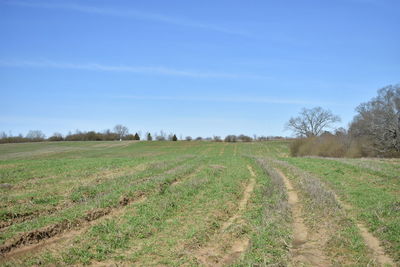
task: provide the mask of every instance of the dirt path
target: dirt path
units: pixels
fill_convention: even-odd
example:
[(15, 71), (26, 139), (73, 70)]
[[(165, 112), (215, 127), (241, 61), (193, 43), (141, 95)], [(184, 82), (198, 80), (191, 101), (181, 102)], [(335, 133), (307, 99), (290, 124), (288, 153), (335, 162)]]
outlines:
[(247, 237), (239, 238), (235, 237), (227, 230), (234, 224), (244, 224), (242, 217), (243, 212), (254, 189), (256, 181), (255, 179), (256, 175), (251, 166), (249, 164), (247, 167), (251, 176), (250, 180), (245, 189), (243, 195), (238, 204), (238, 208), (237, 212), (224, 223), (219, 231), (210, 241), (207, 245), (194, 253), (199, 262), (205, 266), (214, 266), (212, 267), (224, 266), (232, 263), (237, 259), (245, 252), (249, 245), (249, 240)]
[(293, 230), (294, 236), (291, 251), (292, 258), (292, 262), (293, 266), (300, 266), (304, 265), (308, 266), (329, 266), (330, 264), (324, 255), (323, 251), (320, 249), (324, 247), (324, 242), (319, 234), (316, 233), (312, 234), (304, 223), (302, 211), (302, 206), (299, 200), (298, 195), (296, 191), (293, 187), (289, 179), (278, 169), (276, 169), (277, 173), (281, 176), (283, 180), (288, 193), (288, 202), (291, 207), (293, 218)]
[[(377, 239), (374, 235), (370, 233), (365, 225), (360, 222), (357, 222), (357, 227), (359, 228), (361, 236), (363, 237), (364, 241), (367, 246), (371, 251), (376, 263), (382, 266), (388, 265), (395, 266), (394, 262), (392, 258), (386, 254), (383, 248), (380, 243), (379, 239)], [(337, 195), (335, 195), (335, 197), (338, 203), (345, 209), (349, 211), (350, 211), (354, 208), (352, 206), (348, 204), (341, 201)]]

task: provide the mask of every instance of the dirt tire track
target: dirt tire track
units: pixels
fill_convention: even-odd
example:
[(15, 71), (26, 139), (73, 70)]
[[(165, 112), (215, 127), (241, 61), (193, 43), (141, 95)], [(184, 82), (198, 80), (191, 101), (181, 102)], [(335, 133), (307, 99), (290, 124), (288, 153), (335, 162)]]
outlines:
[(39, 247), (44, 247), (46, 243), (50, 244), (62, 239), (65, 239), (67, 236), (72, 237), (76, 235), (73, 233), (80, 233), (96, 222), (101, 218), (109, 218), (121, 213), (124, 207), (130, 204), (137, 203), (144, 201), (146, 197), (143, 193), (139, 193), (136, 197), (132, 198), (123, 197), (120, 201), (118, 207), (114, 208), (108, 207), (109, 208), (96, 209), (88, 211), (85, 216), (72, 222), (67, 220), (61, 222), (53, 225), (51, 225), (25, 233), (16, 238), (11, 240), (0, 246), (0, 251), (1, 261), (9, 259), (26, 252), (34, 251)]
[(294, 236), (291, 249), (292, 261), (293, 266), (305, 265), (316, 266), (329, 266), (330, 264), (326, 257), (321, 249), (324, 247), (324, 243), (318, 234), (312, 234), (304, 222), (303, 217), (302, 210), (302, 206), (299, 201), (298, 195), (296, 191), (292, 185), (290, 181), (279, 169), (275, 169), (276, 171), (281, 177), (284, 182), (288, 195), (288, 202), (291, 207), (293, 219), (293, 232)]
[[(363, 238), (365, 243), (372, 253), (373, 256), (376, 262), (377, 263), (382, 266), (388, 265), (392, 266), (396, 266), (393, 259), (388, 255), (385, 252), (385, 251), (378, 238), (376, 238), (373, 234), (369, 232), (368, 228), (365, 225), (354, 218), (352, 219), (354, 219), (362, 237)], [(345, 203), (335, 194), (335, 198), (336, 200), (345, 210), (350, 211), (354, 208), (349, 204)], [(350, 214), (350, 212), (347, 213)]]
[(205, 266), (215, 267), (227, 265), (232, 263), (242, 255), (247, 249), (251, 241), (246, 237), (242, 238), (232, 237), (228, 230), (229, 227), (236, 221), (239, 223), (244, 223), (241, 217), (243, 212), (245, 209), (256, 184), (256, 180), (255, 179), (256, 175), (251, 166), (249, 164), (247, 167), (251, 175), (250, 180), (245, 189), (243, 195), (238, 204), (238, 208), (237, 212), (224, 223), (219, 231), (205, 247), (201, 248), (197, 251), (194, 254), (198, 261)]
[[(51, 209), (44, 210), (33, 212), (34, 213), (20, 215), (5, 221), (0, 221), (0, 232), (6, 231), (8, 227), (15, 224), (20, 223), (31, 220), (40, 216), (44, 216), (51, 215), (64, 209), (69, 208), (78, 204), (71, 201), (67, 201), (60, 205), (55, 207)], [(100, 181), (106, 181), (111, 177), (116, 178), (128, 175), (132, 175), (146, 169), (144, 164), (140, 164), (131, 168), (125, 169), (116, 173), (110, 173), (102, 175), (101, 172), (93, 174), (93, 177), (97, 177), (99, 176), (102, 178), (96, 178)], [(162, 177), (166, 174), (171, 174), (182, 169), (183, 169), (183, 165), (176, 167), (172, 167), (166, 170), (165, 172), (155, 176), (146, 176), (143, 178), (136, 180), (129, 185), (134, 185), (149, 181), (150, 180)], [(85, 186), (90, 185), (89, 181), (84, 181), (86, 182), (80, 185)], [(0, 247), (0, 256), (1, 254), (1, 245)], [(88, 178), (93, 180), (94, 178)], [(69, 195), (71, 192), (68, 192)]]
[[(72, 222), (66, 220), (56, 224), (48, 226), (25, 233), (0, 246), (0, 262), (13, 258), (17, 255), (21, 255), (30, 252), (36, 251), (47, 246), (45, 244), (52, 244), (60, 240), (70, 239), (77, 235), (82, 233), (92, 225), (97, 222), (98, 219), (105, 219), (117, 216), (123, 213), (123, 212), (128, 205), (145, 201), (147, 197), (144, 192), (140, 192), (134, 197), (122, 197), (117, 207), (111, 208), (111, 207), (100, 209), (89, 210), (84, 217)], [(176, 182), (189, 176), (196, 172), (195, 169), (192, 174), (186, 175), (179, 178), (173, 182)]]
[(113, 208), (98, 209), (90, 211), (79, 223), (75, 224), (71, 224), (71, 226), (64, 229), (60, 229), (60, 232), (55, 231), (53, 236), (39, 240), (37, 240), (37, 243), (31, 243), (24, 246), (15, 248), (10, 252), (2, 256), (4, 257), (0, 259), (0, 264), (4, 261), (14, 260), (18, 260), (22, 256), (48, 248), (51, 246), (55, 246), (59, 247), (61, 242), (65, 242), (71, 240), (75, 237), (84, 233), (92, 226), (102, 221), (115, 217), (120, 216), (125, 211), (128, 206), (143, 202), (148, 198), (144, 194), (133, 200), (132, 199), (124, 198), (120, 201), (120, 208), (112, 209)]

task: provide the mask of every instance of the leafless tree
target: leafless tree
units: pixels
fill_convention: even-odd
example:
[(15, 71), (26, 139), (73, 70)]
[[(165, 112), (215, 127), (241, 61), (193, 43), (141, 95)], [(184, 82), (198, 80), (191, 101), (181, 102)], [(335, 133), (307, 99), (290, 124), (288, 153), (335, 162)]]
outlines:
[(319, 107), (314, 108), (310, 109), (303, 108), (299, 115), (299, 116), (291, 118), (287, 123), (285, 128), (294, 132), (297, 136), (302, 137), (306, 137), (317, 136), (323, 133), (325, 129), (331, 127), (335, 123), (341, 120), (339, 116), (332, 114), (332, 112), (328, 110), (324, 110), (323, 108)]
[(0, 133), (0, 139), (4, 139), (8, 137), (6, 133), (3, 131), (1, 132)]
[(396, 85), (392, 86), (388, 86), (378, 90), (378, 96), (374, 98), (369, 102), (363, 103), (356, 108), (357, 114), (350, 126), (350, 131), (351, 136), (356, 138), (363, 137), (368, 139), (372, 144), (372, 148), (381, 153), (386, 153), (391, 151), (400, 152), (400, 85)]
[(45, 138), (45, 134), (42, 131), (38, 130), (30, 130), (26, 136), (26, 138), (37, 141), (42, 140)]
[(114, 132), (119, 135), (117, 136), (121, 139), (120, 140), (128, 134), (128, 132), (129, 132), (127, 127), (120, 124), (119, 124), (114, 127)]

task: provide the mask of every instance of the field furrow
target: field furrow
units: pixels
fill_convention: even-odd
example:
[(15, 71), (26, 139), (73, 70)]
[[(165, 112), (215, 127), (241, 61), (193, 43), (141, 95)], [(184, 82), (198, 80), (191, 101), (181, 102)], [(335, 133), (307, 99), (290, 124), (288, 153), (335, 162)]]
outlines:
[(326, 266), (396, 266), (399, 262), (399, 204), (398, 160), (296, 158), (288, 157), (288, 141), (248, 142), (235, 143), (199, 141), (183, 142), (67, 142), (36, 144), (24, 144), (0, 146), (0, 266), (59, 266), (84, 265), (107, 266)]

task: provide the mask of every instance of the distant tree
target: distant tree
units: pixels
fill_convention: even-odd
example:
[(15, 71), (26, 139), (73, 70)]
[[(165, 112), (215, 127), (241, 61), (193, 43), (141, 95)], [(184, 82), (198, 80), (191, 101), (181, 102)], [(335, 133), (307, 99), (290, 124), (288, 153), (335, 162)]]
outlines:
[(218, 142), (222, 142), (222, 140), (220, 136), (213, 136), (213, 141)]
[(118, 139), (118, 135), (110, 130), (111, 129), (107, 129), (103, 131), (102, 136), (102, 140), (109, 141), (116, 140)]
[(140, 140), (140, 137), (138, 133), (135, 133), (134, 140)]
[(234, 135), (227, 135), (224, 140), (226, 142), (237, 142), (237, 137)]
[(243, 142), (251, 142), (253, 139), (249, 136), (247, 136), (242, 134), (238, 136), (237, 139)]
[(135, 140), (135, 135), (131, 134), (129, 134), (125, 136), (125, 139), (128, 140)]
[(101, 141), (103, 139), (101, 134), (98, 133), (94, 131), (90, 131), (86, 133), (84, 140), (93, 141)]
[(320, 107), (314, 107), (316, 108), (309, 109), (303, 108), (298, 117), (292, 117), (286, 125), (286, 129), (292, 130), (297, 136), (301, 137), (305, 137), (318, 136), (327, 128), (331, 127), (335, 123), (340, 121), (340, 117), (336, 115), (332, 114), (332, 112), (328, 110), (325, 110)]
[(114, 127), (114, 131), (118, 136), (120, 140), (124, 138), (128, 133), (128, 129), (127, 127), (120, 124), (118, 124)]
[(192, 141), (192, 137), (190, 136), (186, 136), (185, 139), (187, 141)]
[(267, 141), (270, 139), (268, 137), (264, 136), (260, 136), (256, 139), (259, 141)]
[(49, 141), (63, 141), (64, 139), (61, 133), (55, 132), (50, 138), (49, 136)]
[(0, 133), (0, 139), (6, 139), (8, 137), (6, 133), (3, 131), (1, 132)]
[(199, 136), (198, 138), (197, 136), (195, 140), (198, 141), (202, 141), (203, 139), (203, 138)]
[(159, 135), (156, 131), (154, 134), (154, 136), (155, 140), (160, 141), (165, 141), (167, 137), (166, 133), (162, 130), (161, 130)]
[(176, 135), (174, 134), (172, 138), (172, 141), (177, 141), (178, 139)]
[(391, 85), (378, 90), (378, 95), (368, 102), (360, 104), (356, 109), (358, 113), (351, 124), (349, 131), (350, 135), (354, 138), (362, 139), (369, 141), (364, 143), (365, 145), (375, 150), (378, 154), (386, 154), (394, 152), (399, 153), (400, 151), (400, 85)]
[(26, 136), (26, 138), (31, 140), (32, 141), (41, 141), (45, 139), (45, 135), (42, 131), (38, 130), (30, 130)]
[(153, 138), (152, 137), (150, 133), (147, 133), (147, 141), (152, 141)]

